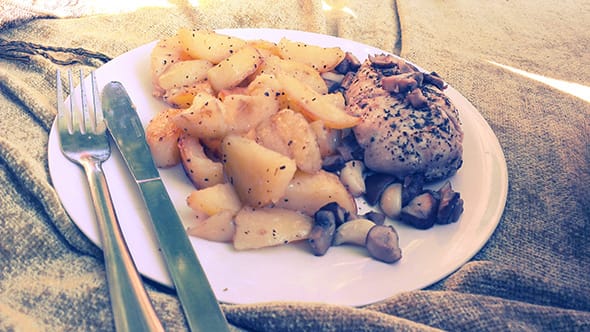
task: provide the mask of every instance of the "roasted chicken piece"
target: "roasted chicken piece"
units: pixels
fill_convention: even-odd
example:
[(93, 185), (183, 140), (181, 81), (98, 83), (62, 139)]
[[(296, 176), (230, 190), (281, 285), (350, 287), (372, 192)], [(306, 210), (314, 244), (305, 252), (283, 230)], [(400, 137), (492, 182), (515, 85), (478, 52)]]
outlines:
[(442, 90), (445, 86), (441, 79), (434, 73), (430, 74), (421, 72), (406, 62), (390, 55), (370, 56), (361, 66), (345, 92), (348, 112), (363, 119), (353, 130), (357, 141), (364, 150), (364, 161), (367, 168), (376, 172), (391, 174), (399, 178), (414, 174), (421, 174), (427, 182), (450, 177), (462, 166), (462, 144), (463, 136), (458, 111)]

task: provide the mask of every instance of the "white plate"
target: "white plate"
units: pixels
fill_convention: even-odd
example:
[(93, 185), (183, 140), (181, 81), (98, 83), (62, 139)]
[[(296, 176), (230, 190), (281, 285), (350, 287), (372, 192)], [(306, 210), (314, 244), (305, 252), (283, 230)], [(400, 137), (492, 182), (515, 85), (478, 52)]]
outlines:
[[(377, 302), (397, 293), (426, 287), (440, 280), (457, 269), (477, 253), (487, 241), (497, 226), (505, 206), (508, 184), (506, 164), (499, 142), (489, 126), (476, 109), (450, 86), (446, 91), (459, 110), (465, 134), (464, 143), (464, 165), (452, 179), (453, 186), (463, 196), (465, 210), (459, 222), (422, 231), (396, 224), (404, 257), (396, 264), (384, 264), (368, 257), (363, 249), (350, 246), (332, 247), (324, 257), (316, 257), (309, 253), (304, 244), (292, 245), (241, 252), (234, 251), (230, 245), (190, 238), (218, 299), (228, 303), (250, 303), (279, 300), (319, 302), (357, 306)], [(104, 165), (105, 171), (122, 229), (138, 269), (146, 277), (167, 286), (172, 285), (151, 229), (150, 222), (137, 189), (118, 151), (113, 148), (113, 155)], [(54, 123), (49, 138), (48, 155), (50, 172), (55, 188), (71, 218), (89, 239), (100, 246), (100, 239), (83, 172), (61, 154)], [(122, 82), (129, 92), (144, 125), (159, 111), (167, 106), (151, 96), (149, 54), (155, 43), (150, 43), (117, 57), (96, 71), (97, 80), (100, 86), (114, 80)], [(362, 61), (368, 54), (387, 53), (382, 50), (351, 41), (329, 36), (297, 31), (265, 29), (239, 29), (218, 31), (247, 39), (262, 39), (277, 41), (283, 36), (293, 40), (326, 46), (337, 46), (352, 52)], [(180, 168), (159, 170), (182, 220), (189, 220), (190, 212), (184, 200), (192, 188)]]

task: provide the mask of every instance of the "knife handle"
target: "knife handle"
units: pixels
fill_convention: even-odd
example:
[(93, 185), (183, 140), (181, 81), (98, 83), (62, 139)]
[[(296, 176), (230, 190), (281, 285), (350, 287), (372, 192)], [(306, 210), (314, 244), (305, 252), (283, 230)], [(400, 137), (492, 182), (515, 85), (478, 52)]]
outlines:
[(85, 171), (102, 238), (103, 250), (108, 284), (116, 331), (165, 331), (151, 303), (132, 259), (118, 223), (105, 177), (100, 163), (90, 159), (82, 160), (83, 167)]
[(154, 230), (169, 273), (174, 284), (188, 324), (191, 331), (218, 332), (229, 331), (229, 327), (204, 271), (196, 255), (183, 225), (160, 178), (155, 178), (137, 182), (140, 188), (151, 218)]

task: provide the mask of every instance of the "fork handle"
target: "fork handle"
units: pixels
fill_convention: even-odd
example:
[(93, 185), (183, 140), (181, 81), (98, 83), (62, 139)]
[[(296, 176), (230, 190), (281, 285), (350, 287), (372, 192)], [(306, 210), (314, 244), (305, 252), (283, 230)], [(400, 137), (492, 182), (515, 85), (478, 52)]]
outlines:
[(121, 231), (114, 209), (102, 167), (100, 162), (91, 158), (82, 159), (82, 165), (85, 171), (88, 182), (93, 203), (102, 237), (103, 251), (105, 261), (107, 278), (116, 331), (165, 331), (151, 303), (131, 256)]

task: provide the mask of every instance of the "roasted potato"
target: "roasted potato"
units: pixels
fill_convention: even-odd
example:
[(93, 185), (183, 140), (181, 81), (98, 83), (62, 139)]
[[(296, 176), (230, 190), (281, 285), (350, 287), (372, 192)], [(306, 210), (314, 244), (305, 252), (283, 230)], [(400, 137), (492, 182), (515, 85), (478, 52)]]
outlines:
[(226, 135), (228, 129), (222, 104), (216, 97), (207, 93), (198, 93), (194, 98), (191, 107), (180, 112), (173, 118), (174, 124), (184, 132), (198, 138), (220, 138)]
[(158, 78), (158, 82), (160, 87), (166, 90), (173, 88), (178, 88), (193, 85), (202, 82), (207, 79), (207, 72), (213, 65), (212, 63), (206, 60), (187, 60), (185, 61), (175, 62), (168, 67)]
[(276, 202), (285, 192), (296, 170), (295, 160), (260, 145), (253, 140), (235, 135), (228, 135), (223, 139), (221, 147), (223, 164), (228, 180), (235, 188), (242, 202), (253, 207), (261, 207)]
[(278, 44), (281, 58), (292, 60), (306, 64), (312, 67), (320, 73), (327, 72), (335, 68), (345, 57), (345, 52), (341, 49), (337, 47), (321, 47), (300, 42), (292, 41), (286, 38), (282, 38)]
[(337, 107), (334, 103), (328, 100), (305, 84), (295, 78), (279, 73), (277, 77), (281, 83), (282, 88), (290, 102), (294, 103), (298, 106), (297, 110), (301, 111), (306, 117), (312, 121), (318, 120), (322, 120), (327, 128), (341, 129), (353, 127), (360, 122), (360, 118), (350, 115), (342, 108)]
[(249, 76), (254, 73), (263, 62), (263, 57), (257, 49), (251, 46), (246, 46), (229, 56), (215, 66), (208, 70), (207, 77), (211, 85), (215, 91), (220, 91), (224, 89), (229, 89), (237, 86)]
[(271, 117), (274, 140), (280, 140), (287, 147), (288, 155), (295, 160), (298, 169), (308, 173), (314, 173), (321, 169), (322, 162), (321, 155), (318, 143), (314, 132), (305, 118), (301, 114), (285, 108)]
[(174, 123), (173, 118), (183, 110), (170, 108), (156, 114), (150, 121), (145, 129), (146, 135), (146, 139), (155, 163), (156, 167), (170, 167), (178, 164), (180, 160), (180, 153), (177, 145), (177, 141), (182, 131)]
[(178, 33), (178, 39), (184, 51), (194, 59), (201, 59), (209, 61), (216, 64), (225, 59), (246, 45), (246, 42), (240, 38), (219, 34), (213, 31), (203, 30), (192, 30), (181, 28)]
[(202, 145), (197, 138), (184, 133), (178, 139), (178, 143), (177, 143), (181, 159), (181, 163), (186, 174), (196, 188), (200, 189), (210, 187), (224, 182), (224, 175), (222, 163), (214, 161), (207, 156)]
[(277, 208), (266, 208), (254, 209), (248, 206), (244, 206), (235, 216), (235, 234), (233, 240), (234, 248), (238, 250), (255, 249), (265, 247), (285, 244), (291, 242), (307, 239), (313, 225), (313, 221), (311, 217), (292, 210)]
[(235, 232), (235, 225), (234, 220), (235, 212), (224, 210), (218, 213), (208, 217), (203, 220), (198, 220), (187, 228), (187, 234), (211, 241), (222, 242), (232, 242)]
[(192, 191), (187, 198), (187, 205), (192, 209), (196, 211), (201, 211), (210, 216), (214, 215), (222, 211), (227, 210), (236, 213), (242, 206), (242, 204), (232, 185), (227, 183), (222, 183), (206, 188)]
[(276, 202), (276, 206), (302, 212), (311, 216), (323, 206), (331, 202), (337, 203), (352, 215), (356, 215), (357, 211), (356, 202), (351, 194), (347, 190), (336, 175), (323, 170), (321, 170), (313, 174), (298, 171), (288, 185), (284, 195)]

